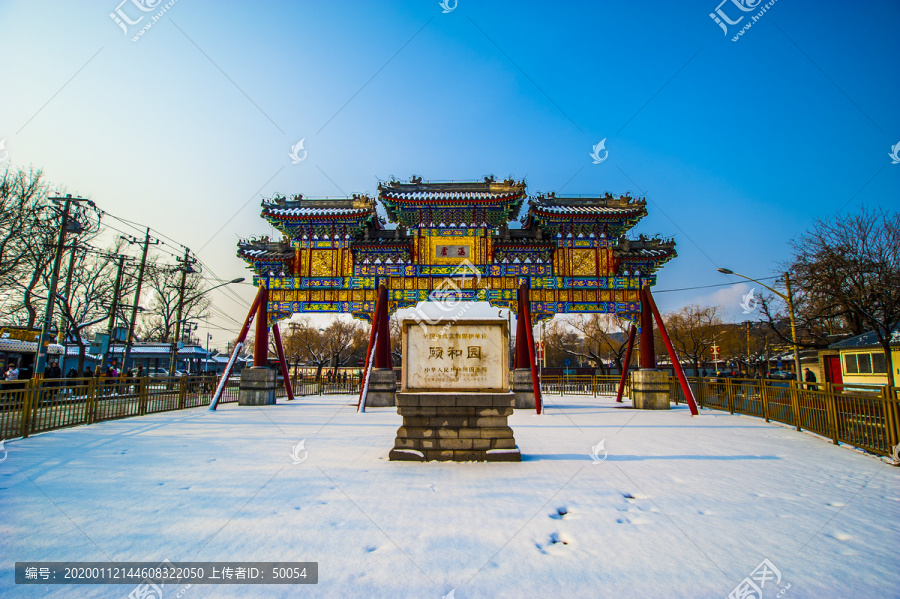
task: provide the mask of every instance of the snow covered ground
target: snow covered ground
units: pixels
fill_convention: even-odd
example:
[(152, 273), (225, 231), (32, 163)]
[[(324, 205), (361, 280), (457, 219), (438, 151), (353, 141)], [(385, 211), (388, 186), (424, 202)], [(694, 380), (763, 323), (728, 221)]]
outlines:
[[(507, 597), (725, 598), (766, 559), (781, 574), (780, 582), (761, 575), (763, 598), (900, 597), (900, 470), (880, 459), (763, 420), (706, 410), (693, 419), (684, 407), (661, 413), (618, 408), (610, 398), (548, 396), (545, 415), (519, 411), (509, 419), (524, 458), (522, 463), (411, 463), (386, 460), (401, 419), (394, 409), (379, 408), (357, 415), (351, 396), (323, 396), (259, 408), (224, 405), (215, 413), (200, 408), (71, 428), (5, 443), (8, 456), (0, 465), (0, 556), (0, 597), (127, 597), (135, 586), (15, 586), (12, 569), (15, 561), (316, 561), (320, 565), (318, 586), (218, 586), (166, 587), (164, 597), (370, 597), (455, 599)], [(294, 461), (291, 449), (303, 439), (305, 447)], [(602, 439), (596, 461), (589, 455)]]

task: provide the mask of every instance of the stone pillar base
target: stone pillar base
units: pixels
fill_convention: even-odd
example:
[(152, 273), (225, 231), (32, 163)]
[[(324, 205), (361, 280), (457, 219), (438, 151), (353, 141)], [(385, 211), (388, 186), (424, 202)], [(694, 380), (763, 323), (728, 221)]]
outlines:
[(663, 410), (670, 409), (668, 373), (660, 370), (646, 370), (642, 369), (633, 372), (632, 385), (632, 397), (633, 405), (636, 409)]
[(400, 393), (396, 394), (399, 415), (403, 416), (403, 425), (398, 429), (394, 448), (390, 453), (389, 460), (418, 461), (485, 461), (489, 462), (512, 461), (521, 461), (521, 455), (507, 420), (513, 412), (514, 393)]
[(396, 378), (393, 369), (380, 368), (376, 369), (373, 368), (370, 375), (367, 393), (365, 403), (365, 408), (374, 407), (391, 407), (396, 405), (395, 394), (396, 396)]
[(512, 383), (511, 387), (515, 397), (515, 402), (514, 407), (517, 409), (535, 409), (536, 407), (532, 377), (530, 369), (522, 369), (520, 368), (513, 371)]
[(274, 370), (266, 367), (251, 367), (242, 369), (239, 393), (239, 405), (245, 406), (268, 405), (276, 404), (275, 392), (276, 382), (276, 374)]

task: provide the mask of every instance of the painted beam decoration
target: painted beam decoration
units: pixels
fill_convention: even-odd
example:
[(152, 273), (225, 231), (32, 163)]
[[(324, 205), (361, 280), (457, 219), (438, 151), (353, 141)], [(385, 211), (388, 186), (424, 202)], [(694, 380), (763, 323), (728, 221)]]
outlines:
[[(424, 182), (417, 176), (406, 182), (393, 180), (379, 184), (377, 198), (361, 195), (335, 199), (273, 198), (262, 201), (262, 216), (283, 235), (278, 241), (263, 237), (238, 242), (238, 255), (254, 269), (254, 285), (267, 287), (270, 324), (298, 313), (346, 313), (371, 321), (379, 283), (388, 289), (389, 313), (422, 301), (479, 300), (517, 312), (516, 290), (523, 281), (529, 286), (533, 321), (538, 321), (559, 313), (610, 313), (635, 321), (640, 311), (639, 290), (644, 283), (655, 284), (655, 271), (676, 255), (674, 240), (626, 235), (647, 214), (645, 198), (608, 194), (590, 197), (547, 194), (528, 197), (525, 181), (497, 181), (487, 176), (483, 182)], [(516, 228), (512, 226), (527, 202), (527, 210)], [(380, 205), (387, 222), (377, 212)]]

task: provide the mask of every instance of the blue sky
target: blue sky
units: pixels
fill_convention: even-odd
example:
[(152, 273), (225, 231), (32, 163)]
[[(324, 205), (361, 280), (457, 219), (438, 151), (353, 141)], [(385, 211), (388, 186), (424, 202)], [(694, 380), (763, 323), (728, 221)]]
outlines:
[[(436, 0), (384, 2), (177, 2), (135, 43), (109, 18), (118, 1), (0, 2), (1, 78), (0, 135), (13, 165), (44, 167), (47, 177), (118, 216), (151, 226), (192, 248), (218, 276), (228, 279), (246, 273), (235, 254), (236, 239), (272, 231), (258, 216), (260, 198), (277, 193), (313, 196), (374, 192), (379, 178), (478, 179), (486, 175), (526, 177), (530, 191), (581, 194), (631, 192), (648, 197), (650, 214), (634, 232), (676, 237), (679, 256), (659, 273), (658, 291), (735, 282), (734, 286), (657, 294), (660, 309), (671, 310), (691, 302), (720, 303), (731, 318), (744, 319), (737, 301), (750, 287), (715, 272), (722, 265), (752, 276), (772, 276), (788, 256), (789, 242), (819, 219), (868, 206), (895, 207), (900, 196), (900, 165), (892, 165), (888, 153), (900, 139), (898, 43), (900, 3), (875, 1), (862, 4), (778, 0), (734, 43), (730, 37), (764, 6), (743, 14), (730, 0), (720, 8), (733, 20), (746, 15), (726, 36), (710, 17), (718, 1), (658, 2), (460, 2), (446, 15)], [(247, 306), (216, 294), (219, 307), (241, 321)], [(605, 137), (609, 158), (592, 165), (590, 148)], [(308, 159), (291, 165), (290, 147), (304, 138)], [(133, 20), (143, 14), (128, 0), (120, 9)], [(246, 284), (236, 289), (249, 305), (254, 290)], [(214, 328), (214, 342), (224, 343), (231, 334)], [(231, 322), (217, 317), (215, 326), (234, 328)]]

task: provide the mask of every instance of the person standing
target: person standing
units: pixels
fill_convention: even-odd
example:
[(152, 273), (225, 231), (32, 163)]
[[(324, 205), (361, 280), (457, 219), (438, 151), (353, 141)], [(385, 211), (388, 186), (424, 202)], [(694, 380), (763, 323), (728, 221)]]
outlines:
[(5, 374), (5, 380), (9, 381), (13, 381), (18, 380), (19, 372), (17, 366), (15, 362), (10, 362), (7, 370)]

